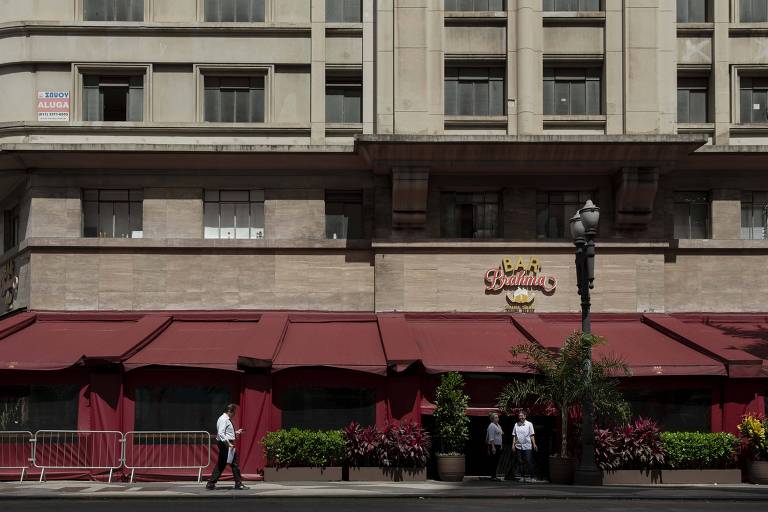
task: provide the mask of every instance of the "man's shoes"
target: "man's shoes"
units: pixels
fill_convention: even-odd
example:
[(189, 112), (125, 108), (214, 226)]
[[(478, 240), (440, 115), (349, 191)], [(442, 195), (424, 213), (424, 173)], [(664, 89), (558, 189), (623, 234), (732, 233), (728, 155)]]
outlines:
[(206, 485), (206, 489), (209, 490), (215, 490), (215, 484), (210, 482), (209, 481)]
[(249, 488), (242, 484), (236, 484), (234, 488), (234, 490), (246, 490)]

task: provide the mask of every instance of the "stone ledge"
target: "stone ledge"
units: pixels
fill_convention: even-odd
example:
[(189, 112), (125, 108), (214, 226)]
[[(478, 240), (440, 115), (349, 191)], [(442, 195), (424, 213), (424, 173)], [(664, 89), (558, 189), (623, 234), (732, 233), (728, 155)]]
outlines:
[(237, 240), (205, 239), (179, 239), (175, 238), (163, 239), (96, 238), (74, 238), (40, 237), (26, 239), (20, 243), (17, 254), (32, 249), (174, 249), (184, 250), (188, 249), (197, 250), (273, 250), (277, 249), (292, 250), (370, 250), (371, 244), (369, 240), (285, 239)]

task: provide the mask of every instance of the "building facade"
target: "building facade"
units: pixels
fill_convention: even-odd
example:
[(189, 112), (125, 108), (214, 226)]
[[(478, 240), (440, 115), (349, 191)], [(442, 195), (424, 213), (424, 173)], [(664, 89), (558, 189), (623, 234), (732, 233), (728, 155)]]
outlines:
[[(455, 368), (502, 382), (508, 343), (471, 356), (460, 348), (512, 335), (483, 330), (502, 322), (517, 339), (552, 343), (578, 324), (571, 315), (580, 310), (568, 220), (589, 198), (601, 207), (593, 309), (619, 351), (631, 357), (642, 343), (658, 343), (658, 360), (637, 361), (637, 383), (655, 376), (660, 390), (689, 389), (677, 401), (713, 411), (704, 428), (731, 429), (745, 409), (765, 411), (768, 299), (768, 0), (0, 0), (0, 208), (3, 218), (2, 291), (6, 312), (0, 358), (12, 378), (43, 367), (74, 372), (68, 365), (22, 362), (1, 352), (16, 343), (50, 343), (46, 328), (64, 329), (78, 340), (91, 339), (77, 329), (113, 333), (113, 322), (149, 322), (155, 329), (131, 334), (124, 351), (107, 352), (126, 377), (148, 365), (199, 367), (190, 360), (130, 360), (178, 322), (191, 322), (204, 336), (187, 333), (191, 344), (227, 344), (195, 322), (261, 321), (260, 312), (287, 311), (284, 324), (316, 323), (374, 323), (380, 342), (351, 363), (305, 359), (278, 362), (291, 329), (271, 337), (273, 352), (232, 349), (229, 361), (208, 370), (239, 372), (269, 391), (282, 371), (324, 372), (319, 366), (384, 375), (387, 382), (410, 382), (410, 414), (393, 413), (386, 385), (377, 391), (375, 421), (428, 415), (431, 375)], [(439, 321), (463, 334), (456, 342), (457, 359), (429, 363), (433, 327), (448, 338)], [(274, 404), (273, 419), (258, 418), (263, 428), (278, 428), (292, 406), (258, 395)], [(477, 413), (494, 406), (492, 394), (477, 383)], [(120, 429), (129, 410), (115, 405), (112, 412)], [(85, 346), (80, 354), (102, 361), (105, 353)], [(667, 346), (692, 352), (663, 358)], [(243, 401), (251, 388), (233, 383)], [(378, 352), (383, 363), (363, 360)], [(170, 320), (152, 325), (153, 314)]]

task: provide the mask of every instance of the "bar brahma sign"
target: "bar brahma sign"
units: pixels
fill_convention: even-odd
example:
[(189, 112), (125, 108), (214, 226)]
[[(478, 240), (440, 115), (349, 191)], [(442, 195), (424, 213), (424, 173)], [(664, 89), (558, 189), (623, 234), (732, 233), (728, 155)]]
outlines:
[(491, 294), (498, 294), (506, 291), (506, 298), (508, 303), (505, 310), (516, 312), (534, 312), (535, 291), (540, 291), (547, 295), (554, 293), (557, 286), (557, 279), (555, 275), (542, 273), (540, 261), (537, 257), (531, 257), (527, 259), (520, 257), (514, 258), (504, 257), (499, 267), (489, 269), (485, 275), (485, 292)]

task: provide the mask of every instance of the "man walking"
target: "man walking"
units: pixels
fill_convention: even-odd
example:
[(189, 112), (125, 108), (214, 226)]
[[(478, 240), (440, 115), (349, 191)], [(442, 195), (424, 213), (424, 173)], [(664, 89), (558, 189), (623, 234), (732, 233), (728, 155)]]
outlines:
[(512, 448), (516, 456), (517, 465), (520, 473), (520, 477), (524, 482), (526, 475), (530, 476), (531, 480), (535, 480), (534, 476), (533, 461), (533, 452), (538, 450), (535, 439), (535, 432), (532, 423), (526, 420), (526, 412), (520, 411), (518, 415), (518, 422), (516, 422), (512, 433), (513, 437)]
[(237, 460), (238, 456), (234, 442), (237, 435), (241, 435), (244, 429), (239, 429), (235, 431), (231, 420), (236, 415), (237, 407), (234, 403), (226, 406), (224, 413), (217, 419), (217, 442), (219, 451), (217, 464), (206, 486), (207, 489), (214, 490), (217, 482), (228, 463), (230, 464), (235, 481), (235, 485), (234, 489), (241, 490), (247, 488), (243, 485), (241, 475)]
[(486, 439), (487, 453), (489, 457), (490, 470), (490, 479), (493, 481), (498, 481), (497, 474), (497, 469), (503, 447), (502, 442), (503, 431), (499, 424), (499, 416), (496, 412), (489, 415), (490, 423), (487, 428)]

